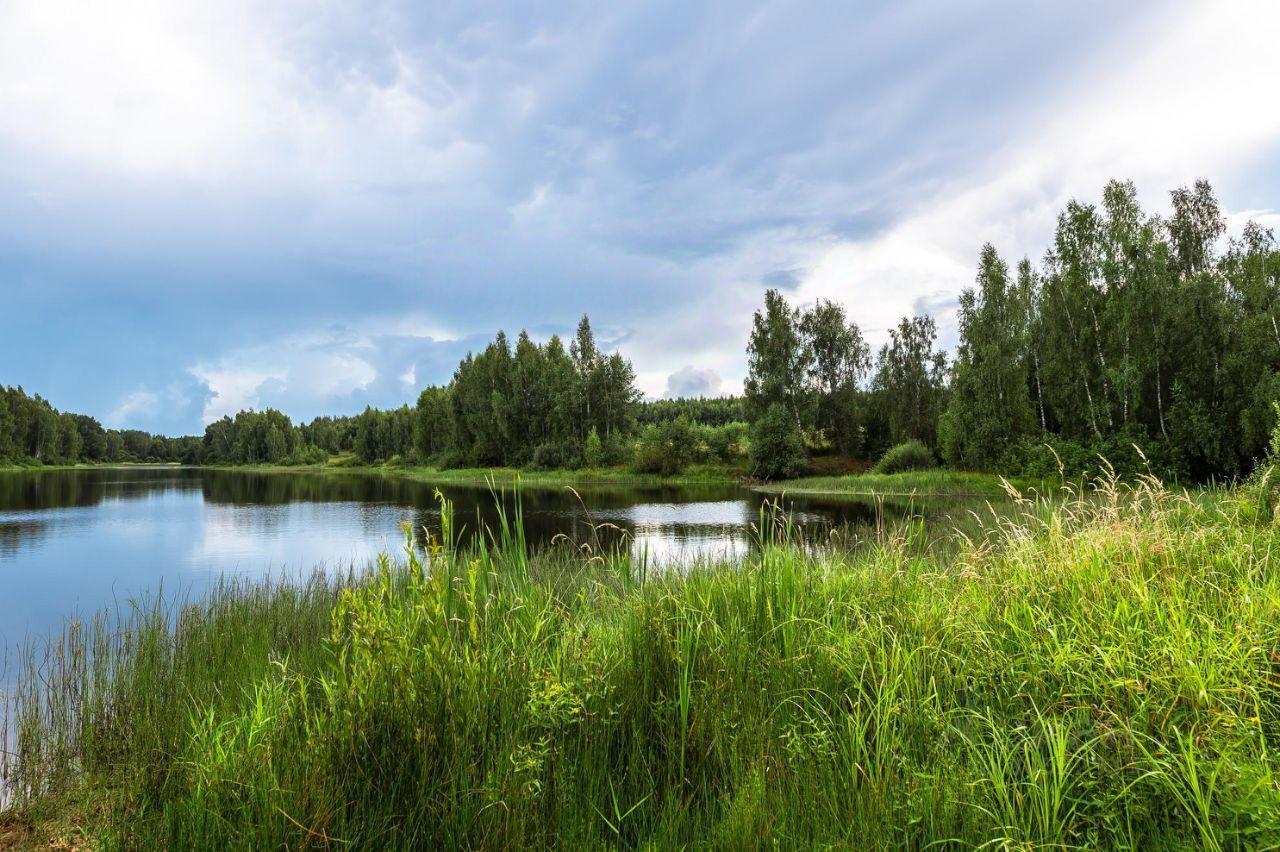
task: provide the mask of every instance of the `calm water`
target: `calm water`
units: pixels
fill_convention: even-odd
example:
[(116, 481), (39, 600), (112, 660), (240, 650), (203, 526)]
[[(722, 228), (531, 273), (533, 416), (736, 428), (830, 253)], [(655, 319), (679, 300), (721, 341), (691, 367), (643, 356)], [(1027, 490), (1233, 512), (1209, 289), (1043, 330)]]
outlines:
[[(266, 576), (363, 565), (383, 549), (399, 550), (402, 524), (410, 522), (421, 545), (424, 529), (439, 532), (437, 486), (455, 505), (458, 518), (469, 532), (496, 521), (495, 499), (486, 486), (420, 483), (370, 474), (249, 473), (166, 467), (0, 473), (0, 645), (10, 649), (29, 633), (45, 634), (58, 627), (66, 616), (115, 606), (157, 589), (195, 595), (218, 575)], [(563, 534), (579, 542), (592, 539), (590, 523), (603, 525), (597, 534), (608, 543), (625, 534), (632, 547), (660, 560), (686, 560), (702, 554), (733, 554), (749, 548), (763, 497), (744, 488), (725, 485), (682, 487), (585, 487), (576, 496), (565, 488), (525, 488), (521, 496), (527, 537), (536, 546)], [(875, 504), (815, 498), (788, 501), (793, 518), (813, 536), (840, 525), (874, 522)], [(907, 507), (889, 505), (887, 513), (905, 514)]]

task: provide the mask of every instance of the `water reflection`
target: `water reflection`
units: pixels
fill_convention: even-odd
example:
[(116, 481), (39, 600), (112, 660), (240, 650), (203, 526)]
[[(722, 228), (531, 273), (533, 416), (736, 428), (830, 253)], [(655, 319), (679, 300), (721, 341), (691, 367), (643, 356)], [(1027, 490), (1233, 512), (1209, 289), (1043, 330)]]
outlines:
[[(380, 551), (401, 546), (403, 523), (410, 522), (418, 547), (441, 532), (437, 487), (452, 504), (464, 537), (472, 537), (500, 522), (495, 496), (486, 485), (436, 484), (367, 474), (253, 473), (165, 467), (0, 473), (0, 632), (10, 639), (56, 627), (68, 613), (93, 611), (161, 587), (193, 595), (220, 573), (257, 576), (364, 565)], [(499, 497), (509, 517), (520, 502), (526, 538), (534, 548), (563, 539), (596, 547), (628, 546), (655, 562), (686, 562), (700, 556), (738, 556), (751, 548), (764, 497), (738, 486), (641, 487), (608, 485), (577, 488), (525, 488), (518, 498), (509, 491)], [(821, 537), (836, 528), (875, 525), (878, 516), (903, 517), (920, 509), (902, 501), (879, 505), (827, 497), (787, 499), (786, 510), (808, 537)]]

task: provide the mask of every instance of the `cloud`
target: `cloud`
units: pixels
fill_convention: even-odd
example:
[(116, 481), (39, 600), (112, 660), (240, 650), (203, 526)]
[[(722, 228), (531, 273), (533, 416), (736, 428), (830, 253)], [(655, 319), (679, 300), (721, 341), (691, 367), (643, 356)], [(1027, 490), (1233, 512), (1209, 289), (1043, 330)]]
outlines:
[(272, 342), (235, 348), (214, 360), (196, 363), (188, 371), (211, 390), (201, 415), (202, 425), (244, 409), (279, 408), (304, 421), (322, 414), (353, 414), (370, 404), (380, 407), (395, 407), (416, 398), (419, 382), (445, 382), (467, 350), (484, 345), (480, 338), (453, 339), (425, 318), (404, 316), (366, 319), (353, 324), (332, 324), (326, 327), (288, 335)]
[(1209, 174), (1230, 196), (1239, 181), (1280, 153), (1280, 111), (1255, 109), (1280, 86), (1280, 57), (1269, 45), (1269, 34), (1280, 27), (1280, 7), (1266, 2), (1184, 6), (1182, 15), (1170, 16), (1150, 39), (1122, 38), (1105, 50), (1095, 51), (1042, 107), (1029, 114), (982, 166), (948, 180), (885, 228), (862, 238), (844, 239), (818, 253), (798, 291), (797, 299), (834, 298), (844, 301), (875, 342), (882, 342), (886, 330), (908, 311), (928, 310), (938, 316), (946, 344), (954, 344), (953, 297), (973, 280), (980, 246), (990, 240), (1009, 258), (1040, 257), (1050, 241), (1056, 215), (1071, 197), (1097, 203), (1107, 179), (1134, 179), (1150, 211), (1168, 209), (1164, 192)]
[(699, 369), (690, 365), (673, 372), (667, 377), (666, 398), (685, 397), (711, 397), (723, 395), (721, 389), (723, 383), (719, 374), (714, 369)]
[(105, 417), (104, 421), (105, 425), (112, 428), (120, 428), (142, 416), (149, 417), (155, 415), (160, 402), (159, 396), (153, 392), (146, 390), (136, 390), (126, 396), (116, 408)]
[(205, 382), (187, 375), (185, 379), (173, 381), (160, 388), (139, 387), (125, 394), (103, 419), (104, 426), (117, 429), (140, 428), (149, 431), (173, 435), (192, 432), (193, 415), (198, 415), (214, 395)]
[[(1266, 2), (1022, 4), (1011, 2), (638, 3), (480, 6), (381, 0), (316, 6), (256, 1), (82, 4), (66, 0), (13, 0), (0, 8), (0, 285), (8, 315), (27, 319), (0, 336), (6, 374), (73, 410), (108, 411), (142, 425), (196, 431), (207, 417), (244, 405), (279, 406), (295, 417), (411, 401), (416, 385), (447, 380), (459, 356), (498, 330), (569, 331), (582, 312), (634, 361), (642, 390), (656, 397), (691, 363), (722, 378), (721, 393), (741, 388), (751, 314), (770, 285), (800, 303), (837, 298), (876, 344), (905, 312), (942, 311), (972, 278), (980, 244), (991, 239), (1010, 259), (1042, 251), (1062, 202), (1074, 195), (1094, 199), (1107, 177), (1133, 177), (1153, 207), (1163, 191), (1202, 175), (1213, 179), (1230, 211), (1275, 209), (1280, 111), (1264, 108), (1277, 88), (1276, 7)], [(207, 382), (194, 407), (164, 402), (165, 388)]]

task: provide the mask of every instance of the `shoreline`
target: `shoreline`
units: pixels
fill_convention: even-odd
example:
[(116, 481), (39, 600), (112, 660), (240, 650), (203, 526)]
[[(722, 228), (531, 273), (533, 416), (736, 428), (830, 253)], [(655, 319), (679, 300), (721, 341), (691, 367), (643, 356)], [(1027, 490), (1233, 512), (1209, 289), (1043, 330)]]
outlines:
[(1048, 494), (1060, 487), (1047, 482), (1006, 478), (993, 474), (937, 469), (890, 474), (863, 473), (832, 476), (808, 476), (772, 482), (753, 479), (744, 470), (708, 466), (675, 476), (638, 473), (623, 469), (567, 470), (534, 471), (515, 468), (467, 468), (445, 469), (362, 464), (254, 465), (185, 465), (178, 463), (121, 462), (117, 463), (34, 466), (0, 466), (0, 473), (30, 473), (106, 469), (185, 469), (268, 474), (375, 475), (415, 481), (468, 486), (511, 485), (518, 481), (523, 486), (537, 488), (561, 487), (588, 488), (605, 486), (667, 488), (671, 487), (730, 486), (760, 494), (824, 497), (919, 499), (1002, 499), (1010, 496), (1004, 481), (1021, 493)]

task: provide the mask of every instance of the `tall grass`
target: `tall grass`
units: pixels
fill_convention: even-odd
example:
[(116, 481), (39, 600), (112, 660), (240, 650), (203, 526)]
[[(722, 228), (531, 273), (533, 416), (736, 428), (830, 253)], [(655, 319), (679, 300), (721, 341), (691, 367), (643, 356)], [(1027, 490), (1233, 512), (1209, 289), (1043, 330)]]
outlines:
[(39, 834), (48, 821), (73, 815), (88, 838), (104, 847), (211, 848), (330, 847), (353, 848), (891, 848), (941, 845), (1002, 848), (1255, 848), (1280, 844), (1280, 783), (1272, 753), (1280, 739), (1280, 581), (1275, 554), (1277, 529), (1250, 494), (1223, 492), (1192, 499), (1147, 482), (1128, 488), (1106, 481), (1097, 491), (1001, 521), (945, 557), (916, 545), (910, 529), (853, 552), (796, 547), (785, 517), (762, 515), (757, 549), (740, 562), (697, 563), (678, 573), (637, 567), (630, 553), (562, 549), (532, 555), (523, 541), (518, 513), (503, 518), (485, 547), (459, 550), (449, 532), (425, 553), (384, 559), (366, 576), (298, 585), (224, 587), (207, 602), (176, 611), (143, 607), (118, 620), (71, 628), (32, 661), (15, 709), (17, 742), (4, 767), (16, 797), (4, 819)]

